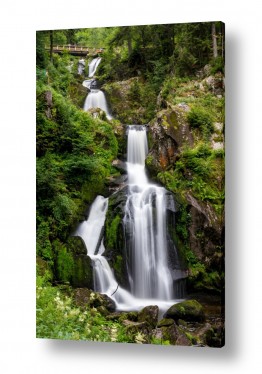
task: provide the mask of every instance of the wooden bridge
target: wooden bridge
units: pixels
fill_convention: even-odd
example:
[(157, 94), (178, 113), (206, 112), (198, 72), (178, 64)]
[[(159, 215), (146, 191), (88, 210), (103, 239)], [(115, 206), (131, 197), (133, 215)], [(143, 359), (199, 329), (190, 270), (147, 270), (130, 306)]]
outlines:
[[(102, 48), (92, 48), (84, 46), (72, 45), (68, 44), (70, 45), (53, 45), (53, 53), (57, 53), (61, 54), (66, 51), (73, 55), (78, 56), (96, 55), (99, 54), (103, 53), (104, 49)], [(47, 50), (50, 50), (50, 46), (45, 46), (46, 51)]]

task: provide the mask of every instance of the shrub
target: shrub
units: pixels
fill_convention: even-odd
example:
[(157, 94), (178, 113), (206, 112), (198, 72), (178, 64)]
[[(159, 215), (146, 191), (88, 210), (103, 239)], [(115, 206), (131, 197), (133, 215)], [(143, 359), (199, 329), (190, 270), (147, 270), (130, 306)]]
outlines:
[(210, 114), (204, 109), (201, 107), (194, 107), (188, 112), (187, 119), (191, 127), (194, 128), (200, 129), (204, 137), (204, 138), (208, 138), (214, 130), (212, 118)]
[(224, 75), (225, 62), (223, 58), (219, 56), (212, 61), (211, 66), (211, 75), (213, 75), (219, 72), (223, 73)]

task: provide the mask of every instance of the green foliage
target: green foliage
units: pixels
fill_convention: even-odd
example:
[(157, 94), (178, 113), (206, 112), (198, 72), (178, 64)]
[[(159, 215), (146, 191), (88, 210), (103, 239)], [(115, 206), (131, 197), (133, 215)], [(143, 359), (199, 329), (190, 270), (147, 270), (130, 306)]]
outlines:
[(44, 260), (48, 260), (49, 262), (53, 264), (54, 256), (54, 255), (49, 235), (49, 226), (47, 222), (42, 221), (38, 227), (37, 233), (37, 237), (36, 250), (37, 255), (41, 256)]
[(36, 32), (36, 67), (44, 69), (46, 66), (47, 62), (47, 58), (45, 50), (45, 33), (43, 32)]
[(187, 208), (185, 204), (181, 204), (180, 207), (178, 214), (178, 217), (176, 225), (176, 233), (185, 243), (188, 238), (188, 227), (191, 221), (191, 219), (190, 215), (187, 210)]
[[(36, 100), (37, 108), (37, 161), (36, 165), (37, 187), (37, 215), (38, 219), (37, 232), (37, 253), (53, 267), (55, 267), (54, 272), (62, 281), (68, 281), (72, 279), (72, 272), (73, 260), (63, 243), (67, 240), (68, 236), (77, 223), (87, 204), (92, 202), (96, 195), (103, 192), (106, 178), (111, 174), (111, 162), (117, 155), (118, 147), (112, 126), (105, 121), (97, 119), (73, 105), (68, 96), (70, 85), (75, 79), (74, 74), (69, 71), (68, 66), (71, 62), (71, 57), (66, 54), (62, 56), (54, 55), (53, 64), (48, 65), (48, 76), (49, 84), (43, 79), (37, 80), (37, 96)], [(65, 269), (61, 266), (65, 260)], [(62, 243), (59, 247), (57, 243)]]
[(170, 341), (169, 340), (165, 340), (158, 338), (152, 337), (154, 338), (151, 338), (150, 342), (151, 344), (160, 345), (170, 345)]
[(107, 239), (108, 247), (111, 248), (115, 248), (117, 244), (117, 234), (119, 225), (121, 221), (121, 217), (118, 215), (116, 215), (112, 221), (109, 223), (107, 220), (107, 224), (108, 226), (106, 231), (107, 233)]
[(214, 130), (212, 118), (208, 112), (202, 107), (193, 107), (189, 112), (187, 118), (188, 121), (191, 127), (194, 128), (200, 129), (205, 138), (208, 138)]
[(159, 173), (157, 177), (168, 189), (183, 196), (189, 189), (195, 197), (201, 201), (207, 201), (211, 203), (220, 219), (223, 210), (225, 194), (224, 189), (223, 175), (224, 175), (224, 150), (213, 150), (206, 143), (200, 142), (195, 148), (184, 148), (181, 153), (173, 168), (169, 168), (169, 170)]
[(55, 240), (53, 243), (54, 249), (57, 254), (57, 264), (56, 268), (57, 268), (58, 279), (63, 282), (70, 282), (74, 273), (74, 260), (72, 254), (67, 250), (66, 246), (59, 241), (60, 240)]
[(85, 340), (111, 342), (131, 342), (130, 338), (126, 336), (124, 326), (117, 322), (108, 321), (104, 316), (102, 316), (96, 308), (89, 308), (81, 309), (74, 304), (69, 287), (64, 291), (58, 287), (54, 287), (49, 283), (50, 277), (47, 272), (43, 277), (37, 276), (37, 289), (36, 296), (37, 300), (36, 319), (36, 337), (41, 338), (72, 340)]
[(224, 73), (225, 62), (224, 59), (220, 56), (218, 57), (212, 61), (211, 66), (211, 75), (213, 75), (219, 72), (221, 72), (223, 75)]

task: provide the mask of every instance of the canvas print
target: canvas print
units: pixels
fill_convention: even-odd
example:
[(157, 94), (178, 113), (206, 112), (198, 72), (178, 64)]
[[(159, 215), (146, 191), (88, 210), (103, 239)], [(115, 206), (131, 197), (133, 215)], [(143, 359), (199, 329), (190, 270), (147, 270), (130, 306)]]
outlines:
[(222, 347), (225, 341), (224, 316), (224, 186), (225, 135), (224, 92), (225, 31), (222, 21), (206, 22), (36, 31), (36, 170), (37, 196), (36, 222), (37, 226), (36, 261), (36, 338), (201, 347)]

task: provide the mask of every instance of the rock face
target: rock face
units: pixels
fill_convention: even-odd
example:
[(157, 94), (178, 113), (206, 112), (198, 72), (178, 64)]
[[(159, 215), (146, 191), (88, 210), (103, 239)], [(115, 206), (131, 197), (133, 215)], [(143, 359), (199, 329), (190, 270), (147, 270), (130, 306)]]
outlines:
[(125, 209), (126, 199), (128, 191), (128, 187), (126, 186), (109, 197), (108, 211), (106, 216), (105, 227), (104, 243), (106, 249), (104, 255), (108, 260), (110, 264), (114, 271), (115, 276), (119, 284), (125, 288), (129, 289), (129, 284), (127, 270), (126, 266), (127, 260), (127, 254), (125, 248), (124, 228), (122, 221), (125, 213)]
[(190, 246), (194, 248), (194, 252), (200, 260), (204, 260), (206, 256), (210, 257), (216, 252), (217, 248), (223, 246), (223, 233), (222, 231), (223, 227), (222, 216), (217, 215), (212, 206), (209, 202), (197, 201), (190, 193), (186, 193), (186, 198), (191, 216), (191, 222), (189, 228), (189, 238)]
[(128, 124), (143, 124), (147, 123), (147, 109), (148, 103), (145, 101), (149, 101), (148, 97), (141, 97), (141, 86), (143, 86), (143, 81), (139, 77), (136, 77), (128, 79), (128, 80), (105, 84), (102, 88), (106, 93), (111, 106), (112, 111), (114, 116), (122, 122)]
[(169, 165), (175, 162), (176, 158), (180, 151), (180, 147), (183, 145), (193, 146), (194, 140), (189, 128), (189, 126), (185, 119), (186, 112), (188, 111), (188, 106), (180, 104), (158, 112), (157, 117), (150, 123), (149, 130), (149, 139), (150, 151), (146, 160), (146, 165), (150, 172), (154, 175), (161, 171), (166, 170)]
[(98, 293), (86, 288), (78, 288), (74, 290), (74, 300), (77, 306), (84, 308), (86, 307), (97, 308), (105, 308), (107, 312), (107, 314), (115, 311), (116, 305), (115, 307), (115, 302), (109, 297), (107, 295)]
[(87, 256), (87, 251), (85, 245), (83, 241), (80, 237), (75, 237), (73, 236), (68, 239), (67, 244), (67, 248), (73, 256), (74, 265), (74, 269), (72, 279), (72, 285), (75, 287), (82, 287), (93, 288), (93, 271), (91, 258)]
[(203, 322), (205, 318), (205, 316), (203, 308), (201, 304), (195, 300), (187, 300), (180, 303), (175, 304), (169, 308), (165, 314), (164, 313), (164, 318), (170, 318), (174, 320), (174, 321), (178, 321), (180, 319), (187, 321), (199, 322)]
[[(223, 261), (224, 253), (224, 220), (223, 207), (219, 206), (217, 210), (213, 200), (196, 198), (191, 188), (187, 187), (181, 190), (177, 189), (177, 185), (188, 185), (195, 183), (197, 179), (193, 180), (197, 173), (193, 174), (191, 170), (185, 166), (183, 155), (184, 149), (198, 149), (200, 142), (205, 142), (207, 148), (223, 152), (223, 122), (214, 122), (214, 131), (209, 140), (203, 138), (203, 134), (192, 131), (187, 121), (187, 116), (190, 108), (184, 101), (174, 106), (166, 101), (166, 108), (159, 111), (148, 127), (149, 151), (146, 161), (146, 165), (150, 173), (157, 181), (159, 180), (174, 192), (176, 203), (175, 214), (168, 214), (169, 232), (180, 254), (185, 260), (185, 267), (187, 266), (188, 250), (192, 252), (198, 262), (204, 265), (201, 275), (190, 270), (189, 291), (204, 289), (219, 292), (223, 285), (222, 273), (224, 265)], [(218, 74), (211, 79), (208, 75), (201, 83), (205, 92), (211, 91), (215, 94), (220, 83), (223, 90), (223, 77)], [(177, 182), (172, 173), (176, 168), (176, 163), (182, 160), (182, 171), (180, 175), (181, 181)], [(216, 185), (221, 187), (221, 197), (222, 195), (223, 175), (216, 174)], [(180, 224), (180, 233), (175, 229)], [(202, 90), (198, 87), (196, 95)], [(167, 180), (173, 177), (175, 182)], [(208, 277), (207, 273), (213, 274)], [(197, 163), (197, 158), (193, 161)]]
[(139, 312), (138, 317), (138, 321), (141, 322), (147, 322), (151, 328), (155, 328), (156, 324), (157, 326), (159, 307), (156, 305), (153, 306), (148, 306), (144, 308)]
[(202, 82), (203, 85), (206, 85), (211, 92), (216, 95), (222, 95), (224, 92), (224, 79), (222, 73), (217, 73), (216, 76), (211, 76), (211, 75), (204, 79)]

